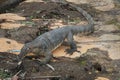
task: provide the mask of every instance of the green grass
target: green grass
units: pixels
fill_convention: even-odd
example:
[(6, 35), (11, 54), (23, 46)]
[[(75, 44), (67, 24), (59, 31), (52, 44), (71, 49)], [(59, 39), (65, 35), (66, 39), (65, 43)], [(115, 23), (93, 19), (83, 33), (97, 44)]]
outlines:
[(82, 65), (86, 65), (86, 61), (82, 60), (84, 61), (80, 61), (81, 66)]
[(70, 22), (78, 23), (81, 22), (80, 18), (71, 18), (67, 21)]
[(83, 66), (87, 64), (87, 60), (83, 57), (79, 58), (75, 58), (75, 59), (80, 65), (81, 66), (82, 65)]
[(4, 71), (6, 70), (1, 69), (0, 72), (0, 79), (2, 79), (7, 78), (11, 76), (12, 75), (6, 72)]
[(23, 21), (25, 22), (21, 22), (21, 24), (25, 24), (27, 26), (34, 26), (36, 24), (34, 22), (30, 21)]

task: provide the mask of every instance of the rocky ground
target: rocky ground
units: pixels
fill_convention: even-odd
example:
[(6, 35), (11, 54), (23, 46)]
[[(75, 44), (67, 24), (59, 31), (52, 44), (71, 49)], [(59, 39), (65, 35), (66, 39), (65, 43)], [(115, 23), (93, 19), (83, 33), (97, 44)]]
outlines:
[[(73, 0), (66, 0), (81, 7), (85, 10), (94, 18), (95, 24), (95, 31), (94, 33), (89, 35), (90, 36), (82, 35), (78, 35), (74, 37), (78, 47), (78, 50), (81, 51), (81, 54), (76, 52), (72, 55), (68, 55), (63, 51), (68, 47), (64, 46), (61, 46), (53, 52), (54, 57), (58, 58), (57, 59), (53, 59), (50, 65), (54, 66), (55, 70), (57, 71), (53, 71), (46, 66), (40, 66), (40, 67), (33, 61), (27, 58), (25, 60), (23, 65), (24, 65), (26, 73), (25, 75), (26, 79), (31, 78), (35, 78), (41, 76), (57, 76), (57, 79), (49, 78), (49, 80), (60, 80), (58, 79), (67, 80), (119, 80), (120, 71), (119, 66), (120, 66), (119, 62), (120, 56), (120, 1), (118, 0)], [(27, 1), (23, 2), (18, 6), (16, 8), (12, 9), (6, 13), (2, 14), (0, 14), (0, 48), (0, 60), (1, 58), (0, 65), (1, 70), (0, 77), (2, 72), (4, 72), (3, 67), (6, 66), (5, 69), (9, 69), (16, 63), (10, 62), (16, 58), (16, 54), (19, 54), (19, 52), (11, 52), (11, 50), (20, 50), (23, 45), (28, 42), (33, 40), (34, 39), (38, 36), (47, 31), (70, 24), (79, 25), (87, 24), (87, 22), (83, 16), (79, 13), (69, 6), (65, 6), (61, 4), (53, 3), (46, 0), (42, 1), (43, 0), (25, 0)], [(96, 55), (98, 56), (91, 55), (93, 56), (91, 58), (90, 54), (92, 50), (92, 53), (100, 53)], [(42, 79), (38, 78), (38, 80), (48, 80), (46, 79)], [(89, 56), (85, 55), (84, 54), (84, 53), (89, 54)], [(80, 57), (77, 60), (76, 57)], [(83, 57), (85, 57), (85, 61), (84, 59)], [(105, 65), (110, 65), (108, 66)]]

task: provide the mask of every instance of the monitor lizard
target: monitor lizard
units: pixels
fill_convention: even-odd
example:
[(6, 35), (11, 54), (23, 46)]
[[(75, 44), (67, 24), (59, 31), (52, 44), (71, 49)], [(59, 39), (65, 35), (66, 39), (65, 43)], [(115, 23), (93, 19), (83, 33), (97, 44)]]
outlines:
[(87, 32), (92, 33), (94, 32), (94, 21), (93, 19), (86, 11), (79, 7), (74, 4), (70, 3), (63, 2), (62, 4), (66, 4), (69, 5), (74, 8), (79, 12), (83, 14), (82, 15), (88, 20), (88, 23), (89, 24), (80, 26), (76, 25), (68, 25), (64, 27), (58, 28), (47, 32), (39, 36), (35, 39), (32, 41), (27, 43), (23, 46), (19, 55), (18, 54), (18, 58), (19, 64), (20, 64), (26, 55), (31, 52), (34, 53), (36, 54), (34, 55), (39, 55), (44, 54), (45, 56), (45, 57), (41, 62), (41, 64), (46, 64), (51, 60), (52, 56), (52, 51), (59, 47), (63, 42), (64, 44), (64, 42), (66, 38), (68, 45), (69, 43), (70, 48), (65, 50), (67, 51), (66, 52), (70, 54), (71, 54), (76, 51), (77, 51), (77, 47), (75, 42), (73, 36), (79, 33), (83, 33)]

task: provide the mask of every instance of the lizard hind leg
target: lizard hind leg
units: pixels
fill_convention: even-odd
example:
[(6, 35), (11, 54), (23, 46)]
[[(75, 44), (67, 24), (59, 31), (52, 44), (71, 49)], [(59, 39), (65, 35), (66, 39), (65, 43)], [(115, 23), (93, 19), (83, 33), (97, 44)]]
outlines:
[(70, 31), (67, 37), (68, 44), (70, 45), (70, 48), (65, 50), (67, 53), (71, 55), (75, 52), (79, 52), (81, 51), (77, 51), (77, 47), (75, 41), (74, 43), (73, 35)]
[(37, 59), (39, 65), (44, 65), (48, 64), (53, 56), (51, 52), (45, 52), (45, 58), (43, 60), (39, 59)]
[(48, 52), (46, 53), (45, 54), (45, 58), (42, 60), (38, 59), (34, 61), (37, 62), (38, 65), (43, 66), (41, 65), (46, 65), (48, 67), (52, 70), (55, 71), (54, 67), (49, 64), (47, 63), (49, 63), (51, 58), (53, 57), (52, 53)]

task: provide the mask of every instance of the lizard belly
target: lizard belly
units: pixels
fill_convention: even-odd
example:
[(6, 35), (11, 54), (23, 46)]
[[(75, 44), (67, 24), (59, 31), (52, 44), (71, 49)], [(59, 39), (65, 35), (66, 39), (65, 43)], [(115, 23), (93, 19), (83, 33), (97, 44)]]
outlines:
[(64, 42), (63, 41), (60, 43), (51, 50), (53, 51), (59, 47), (60, 46), (62, 46), (60, 45)]

